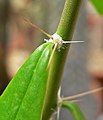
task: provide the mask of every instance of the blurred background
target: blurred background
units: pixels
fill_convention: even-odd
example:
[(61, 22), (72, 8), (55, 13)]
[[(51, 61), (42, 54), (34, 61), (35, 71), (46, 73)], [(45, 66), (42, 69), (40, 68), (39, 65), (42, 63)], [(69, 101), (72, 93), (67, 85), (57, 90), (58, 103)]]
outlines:
[[(27, 58), (35, 49), (35, 48), (41, 44), (46, 36), (34, 28), (24, 21), (23, 17), (27, 18), (33, 23), (38, 25), (49, 33), (52, 34), (55, 32), (61, 15), (65, 0), (51, 0), (53, 1), (47, 0), (0, 0), (0, 94), (1, 94), (9, 82), (15, 74), (19, 68), (24, 62)], [(62, 90), (61, 95), (65, 97), (65, 96), (69, 96), (86, 91), (99, 87), (103, 87), (103, 33), (103, 17), (98, 15), (90, 4), (90, 3), (84, 0), (84, 1), (81, 7), (79, 16), (73, 40), (82, 40), (86, 42), (79, 44), (72, 44), (70, 48), (70, 52), (69, 52), (62, 80)], [(79, 104), (85, 115), (88, 120), (103, 120), (103, 91), (95, 94), (86, 96), (82, 98), (81, 102)], [(73, 120), (71, 114), (64, 109), (60, 111), (60, 120)]]

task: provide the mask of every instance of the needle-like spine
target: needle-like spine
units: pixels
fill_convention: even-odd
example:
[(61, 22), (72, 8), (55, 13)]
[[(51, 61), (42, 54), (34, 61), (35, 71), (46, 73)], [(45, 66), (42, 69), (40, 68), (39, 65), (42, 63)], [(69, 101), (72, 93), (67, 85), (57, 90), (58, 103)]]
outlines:
[(103, 90), (103, 87), (95, 89), (89, 91), (78, 94), (71, 96), (62, 98), (63, 101), (76, 99), (84, 96), (89, 95), (93, 93), (95, 93)]
[(25, 22), (29, 23), (31, 26), (37, 29), (47, 36), (47, 37), (52, 38), (52, 36), (42, 29), (38, 26), (32, 23), (29, 19), (25, 18), (23, 18)]

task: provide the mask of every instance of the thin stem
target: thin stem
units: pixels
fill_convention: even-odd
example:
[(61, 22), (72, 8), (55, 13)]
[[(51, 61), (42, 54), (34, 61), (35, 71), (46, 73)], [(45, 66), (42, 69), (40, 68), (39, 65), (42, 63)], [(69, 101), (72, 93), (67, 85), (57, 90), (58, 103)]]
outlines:
[(56, 33), (60, 35), (63, 39), (64, 40), (71, 40), (72, 38), (72, 37), (74, 30), (75, 24), (77, 20), (77, 17), (78, 13), (81, 3), (82, 0), (66, 0), (65, 6), (63, 11), (61, 19), (59, 25), (57, 29), (57, 32)]
[[(57, 107), (58, 101), (57, 97), (58, 91), (61, 81), (61, 79), (65, 63), (66, 58), (68, 51), (68, 47), (64, 49), (60, 48), (62, 49), (60, 50), (61, 51), (55, 50), (54, 56), (53, 54), (53, 58), (50, 65), (49, 75), (47, 87), (47, 94), (45, 99), (45, 103), (43, 109), (44, 107), (43, 112), (43, 120), (48, 120), (53, 112), (55, 112), (51, 110), (54, 109), (54, 111)], [(81, 0), (66, 0), (66, 1), (62, 15), (59, 25), (57, 29), (56, 33), (62, 37), (64, 41), (65, 40), (72, 39), (74, 28), (77, 18), (77, 14), (79, 10), (79, 8), (81, 4)]]
[(62, 97), (62, 101), (64, 101), (76, 99), (84, 96), (89, 95), (93, 93), (95, 93), (103, 90), (103, 86), (102, 88), (99, 88), (85, 92), (71, 96), (63, 98)]

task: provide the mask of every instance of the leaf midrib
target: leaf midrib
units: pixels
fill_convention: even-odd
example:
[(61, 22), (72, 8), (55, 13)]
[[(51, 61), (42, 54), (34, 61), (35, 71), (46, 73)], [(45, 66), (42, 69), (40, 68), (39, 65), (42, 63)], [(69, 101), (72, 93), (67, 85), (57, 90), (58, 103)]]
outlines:
[(45, 46), (45, 48), (42, 52), (40, 57), (39, 58), (34, 70), (33, 75), (32, 73), (31, 79), (26, 90), (22, 100), (21, 101), (17, 111), (15, 114), (14, 119), (18, 118), (17, 117), (17, 115), (19, 111), (21, 104), (22, 106), (23, 100), (24, 99), (28, 89), (32, 79), (35, 71), (39, 62), (40, 59), (43, 53), (43, 52), (46, 48)]

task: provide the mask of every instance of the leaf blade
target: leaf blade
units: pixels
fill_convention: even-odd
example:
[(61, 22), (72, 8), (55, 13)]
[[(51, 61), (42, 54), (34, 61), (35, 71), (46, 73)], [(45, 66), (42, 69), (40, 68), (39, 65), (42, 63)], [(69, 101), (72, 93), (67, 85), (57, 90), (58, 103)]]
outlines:
[(30, 82), (32, 76), (34, 72), (34, 70), (37, 64), (37, 62), (39, 59), (42, 53), (42, 52), (48, 44), (46, 43), (44, 44), (38, 48), (37, 49), (29, 58), (20, 69), (17, 73), (15, 77), (13, 79), (9, 84), (8, 86), (2, 95), (0, 99), (0, 120), (14, 120), (16, 112), (18, 111), (21, 101), (23, 98), (25, 92)]
[(90, 1), (95, 8), (97, 12), (101, 15), (103, 15), (103, 0), (97, 1), (99, 0), (90, 0)]
[(76, 120), (86, 120), (83, 113), (80, 109), (78, 105), (74, 102), (70, 101), (65, 101), (62, 103), (62, 107), (63, 107), (69, 110), (72, 114), (75, 119)]
[[(45, 97), (46, 89), (47, 84), (48, 72), (47, 68), (49, 59), (51, 54), (52, 48), (51, 50), (52, 46), (53, 45), (48, 45), (41, 56), (41, 58), (40, 58), (37, 66), (35, 70), (35, 72), (32, 78), (32, 80), (30, 84), (26, 94), (23, 100), (23, 102), (21, 106), (20, 107), (18, 114), (16, 118), (16, 120), (34, 120), (34, 117), (37, 120), (41, 120), (42, 118), (42, 113), (43, 105)], [(35, 81), (40, 80), (37, 82)], [(34, 85), (35, 82), (35, 87)], [(29, 97), (32, 96), (31, 98)], [(24, 106), (27, 105), (26, 107)]]

